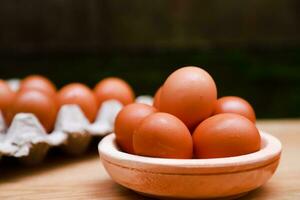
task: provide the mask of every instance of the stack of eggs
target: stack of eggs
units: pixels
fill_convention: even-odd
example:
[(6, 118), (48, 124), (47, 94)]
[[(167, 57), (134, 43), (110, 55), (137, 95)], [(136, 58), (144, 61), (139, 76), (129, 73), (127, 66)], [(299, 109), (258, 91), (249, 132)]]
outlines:
[(216, 85), (212, 77), (204, 70), (198, 67), (188, 66), (179, 69), (172, 73), (158, 90), (155, 95), (153, 106), (137, 103), (129, 104), (122, 109), (117, 116), (115, 123), (115, 131), (117, 143), (122, 150), (128, 153), (144, 156), (164, 158), (176, 158), (180, 159), (201, 158), (216, 158), (236, 156), (252, 153), (260, 150), (261, 140), (259, 132), (255, 124), (256, 119), (254, 110), (248, 102), (238, 97), (224, 97), (217, 99), (217, 90)]

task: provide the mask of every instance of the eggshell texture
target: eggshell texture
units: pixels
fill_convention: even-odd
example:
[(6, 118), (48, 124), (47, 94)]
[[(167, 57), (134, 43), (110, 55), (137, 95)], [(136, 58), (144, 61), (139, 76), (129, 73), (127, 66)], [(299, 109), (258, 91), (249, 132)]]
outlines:
[(36, 89), (47, 93), (47, 94), (55, 96), (56, 92), (56, 87), (53, 82), (50, 81), (50, 80), (43, 76), (39, 75), (31, 75), (22, 80), (20, 86), (20, 90), (29, 89)]
[(65, 86), (58, 92), (57, 99), (60, 106), (67, 104), (75, 104), (79, 105), (85, 115), (89, 120), (90, 122), (94, 121), (98, 110), (98, 106), (96, 98), (92, 90), (85, 85), (80, 83), (72, 83)]
[(123, 150), (127, 152), (132, 154), (134, 153), (132, 141), (133, 134), (136, 129), (141, 121), (146, 117), (151, 114), (157, 111), (154, 107), (144, 104), (138, 103), (134, 103), (126, 106), (119, 112), (116, 118), (115, 123), (115, 129), (116, 139), (118, 144), (121, 148)]
[(218, 99), (215, 107), (214, 114), (227, 113), (234, 113), (242, 115), (247, 118), (253, 122), (257, 121), (256, 120), (255, 112), (251, 105), (245, 100), (239, 97), (231, 96), (226, 96), (228, 97), (223, 97)]
[(236, 114), (228, 113), (221, 114), (215, 115), (203, 121), (196, 129), (193, 134), (194, 152), (196, 158), (216, 158), (236, 156), (247, 154), (258, 151), (260, 148), (261, 141), (259, 132), (253, 123), (248, 119), (240, 115)]
[(99, 106), (100, 105), (105, 101), (110, 99), (114, 99), (119, 101), (124, 105), (126, 105), (134, 102), (135, 95), (130, 85), (123, 80), (118, 78), (110, 77), (112, 78), (108, 78), (104, 79), (97, 84), (94, 89), (98, 102)]
[(158, 109), (159, 109), (160, 99), (160, 98), (162, 87), (160, 87), (156, 92), (154, 96), (153, 106)]
[(159, 109), (160, 111), (169, 113), (174, 115), (180, 119), (190, 128), (194, 127), (212, 114), (217, 98), (217, 91), (215, 83), (211, 76), (207, 72), (200, 68), (196, 67), (184, 67), (177, 70), (170, 75), (165, 82), (162, 89), (160, 97), (160, 102)]
[(2, 113), (7, 124), (10, 124), (11, 118), (10, 116), (9, 118), (9, 110), (11, 106), (15, 96), (15, 93), (4, 80), (0, 80), (0, 109)]
[(188, 129), (183, 122), (176, 117), (170, 114), (166, 113), (154, 113), (145, 118), (140, 124), (134, 133), (133, 138), (133, 144), (134, 152), (139, 155), (145, 156), (165, 158), (170, 158), (187, 159), (192, 158), (193, 150), (192, 137)]
[(56, 119), (57, 111), (57, 106), (52, 96), (41, 91), (37, 90), (21, 90), (16, 96), (13, 102), (11, 112), (12, 110), (12, 116), (16, 115), (18, 113), (33, 113), (39, 120), (44, 127), (47, 132), (50, 132), (53, 128)]

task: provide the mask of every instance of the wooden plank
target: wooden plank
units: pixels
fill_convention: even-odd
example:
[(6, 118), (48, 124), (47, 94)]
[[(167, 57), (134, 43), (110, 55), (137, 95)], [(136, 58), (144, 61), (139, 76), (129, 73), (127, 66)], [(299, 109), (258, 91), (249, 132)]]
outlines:
[[(48, 159), (41, 166), (33, 167), (25, 167), (13, 165), (9, 167), (0, 166), (0, 199), (40, 199), (99, 199), (103, 200), (138, 199), (149, 199), (138, 195), (116, 184), (105, 171), (95, 152), (86, 155), (85, 157), (75, 159), (61, 156)], [(283, 151), (281, 163), (277, 172), (269, 182), (259, 189), (251, 193), (242, 199), (250, 199), (263, 200), (268, 199), (279, 200), (300, 199), (300, 164), (299, 159), (300, 145), (300, 120), (262, 120), (258, 122), (258, 127), (273, 134), (281, 140), (283, 145)]]
[(24, 1), (10, 0), (8, 1), (0, 1), (0, 51), (24, 54), (28, 53), (59, 52), (99, 52), (114, 49), (118, 50), (127, 49), (157, 49), (166, 48), (177, 49), (196, 48), (205, 49), (209, 47), (247, 47), (251, 46), (272, 47), (294, 46), (300, 43), (299, 24), (299, 1), (295, 0), (278, 1), (266, 0), (251, 0), (241, 1), (235, 0), (224, 2), (219, 0), (203, 1), (183, 1), (179, 0), (147, 1), (130, 0), (125, 2), (113, 0), (88, 0), (84, 1), (76, 0), (34, 0)]

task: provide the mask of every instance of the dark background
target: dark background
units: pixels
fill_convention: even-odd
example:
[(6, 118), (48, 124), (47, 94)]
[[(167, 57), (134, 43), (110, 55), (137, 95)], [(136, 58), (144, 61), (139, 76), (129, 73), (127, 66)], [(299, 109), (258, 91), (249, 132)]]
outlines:
[(259, 118), (271, 118), (300, 117), (300, 0), (246, 0), (242, 1), (230, 0), (191, 1), (187, 0), (154, 0), (150, 1), (130, 0), (123, 1), (111, 0), (29, 0), (25, 1), (15, 0), (0, 0), (0, 78), (6, 79), (16, 77), (21, 78), (32, 73), (45, 75), (55, 82), (58, 87), (70, 82), (84, 82), (92, 87), (101, 79), (108, 76), (118, 76), (127, 80), (138, 94), (153, 94), (167, 76), (178, 67), (189, 65), (201, 66), (209, 72), (214, 78), (218, 87), (219, 96), (230, 95), (236, 95), (246, 98), (255, 108)]

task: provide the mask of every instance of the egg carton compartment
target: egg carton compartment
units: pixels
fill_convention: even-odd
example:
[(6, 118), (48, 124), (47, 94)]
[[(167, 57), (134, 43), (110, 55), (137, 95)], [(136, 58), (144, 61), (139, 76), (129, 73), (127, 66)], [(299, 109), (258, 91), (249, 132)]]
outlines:
[[(102, 137), (112, 132), (113, 132), (114, 122), (117, 114), (123, 107), (121, 103), (115, 100), (108, 100), (103, 103), (97, 114), (96, 120), (91, 124), (78, 105), (65, 105), (61, 107), (58, 113), (53, 132), (48, 134), (35, 115), (30, 113), (18, 113), (14, 118), (10, 126), (11, 127), (6, 127), (2, 114), (0, 114), (0, 157), (5, 156), (19, 159), (21, 162), (29, 165), (38, 164), (44, 159), (51, 147), (60, 147), (67, 153), (73, 155), (79, 155), (84, 153), (89, 146), (90, 142), (93, 137)], [(151, 96), (140, 96), (136, 98), (136, 102), (143, 103), (151, 105), (153, 100)]]

